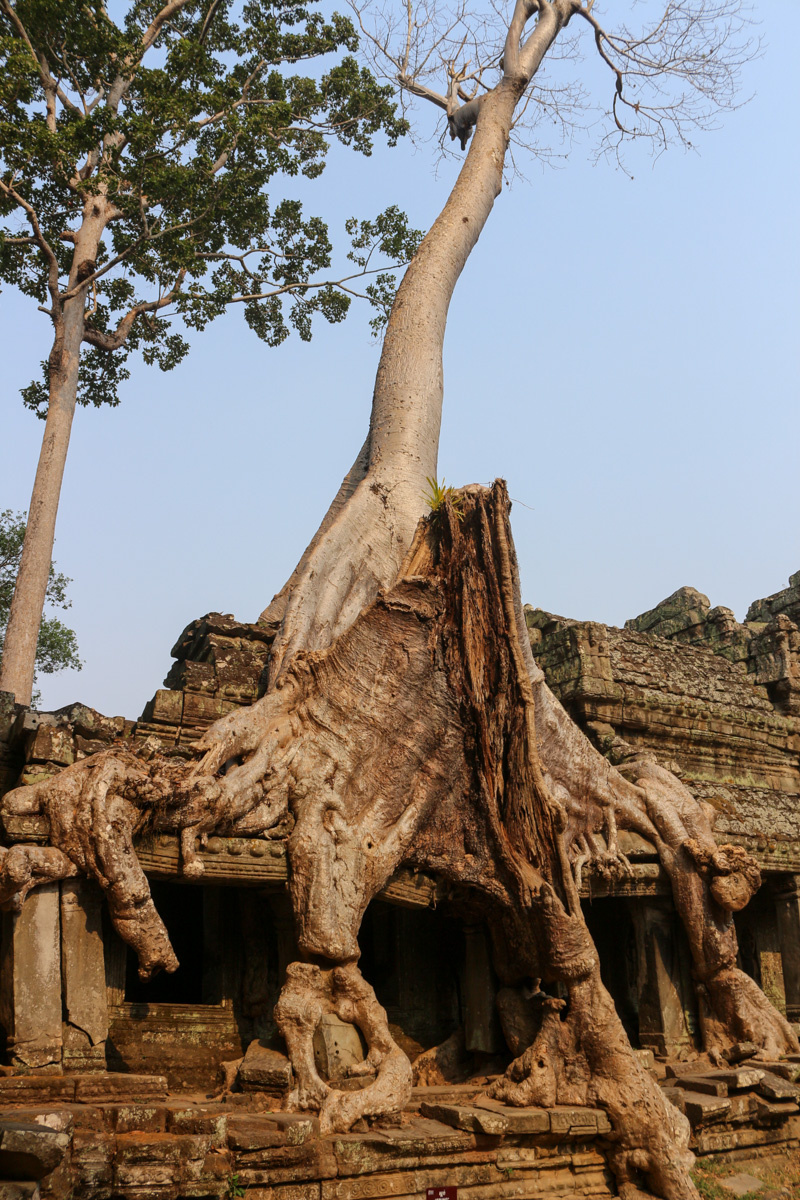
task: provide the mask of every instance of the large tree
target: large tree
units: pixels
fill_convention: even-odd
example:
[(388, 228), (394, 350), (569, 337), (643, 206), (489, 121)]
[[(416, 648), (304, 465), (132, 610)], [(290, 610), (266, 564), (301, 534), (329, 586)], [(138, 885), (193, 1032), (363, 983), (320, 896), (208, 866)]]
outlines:
[[(505, 486), (442, 489), (435, 482), (442, 395), (442, 343), (452, 290), (499, 193), (515, 119), (537, 96), (543, 64), (579, 27), (611, 73), (610, 135), (686, 133), (685, 121), (702, 123), (729, 92), (743, 50), (733, 43), (736, 6), (728, 1), (666, 0), (649, 29), (607, 33), (583, 0), (516, 0), (498, 48), (461, 6), (438, 27), (431, 8), (404, 11), (399, 50), (391, 51), (392, 24), (373, 30), (376, 48), (393, 54), (398, 85), (444, 109), (450, 132), (469, 152), (447, 203), (414, 257), (392, 307), (376, 381), (369, 435), (312, 543), (261, 619), (274, 630), (267, 694), (254, 705), (226, 716), (207, 730), (189, 763), (112, 749), (5, 799), (8, 811), (47, 813), (55, 834), (51, 848), (15, 846), (5, 857), (0, 884), (7, 900), (17, 905), (39, 880), (85, 871), (101, 881), (118, 932), (136, 949), (144, 976), (177, 963), (132, 847), (142, 821), (179, 836), (185, 874), (202, 875), (198, 844), (212, 832), (243, 836), (288, 830), (291, 895), (303, 961), (290, 966), (276, 1013), (295, 1071), (291, 1105), (319, 1110), (323, 1130), (347, 1130), (359, 1116), (401, 1108), (410, 1093), (411, 1067), (391, 1037), (384, 1012), (358, 968), (358, 930), (367, 905), (400, 865), (423, 869), (459, 885), (492, 929), (496, 970), (507, 985), (532, 977), (563, 984), (568, 1004), (547, 997), (541, 1032), (492, 1091), (505, 1104), (598, 1103), (614, 1125), (608, 1153), (623, 1196), (634, 1198), (644, 1189), (670, 1200), (693, 1198), (688, 1124), (640, 1067), (601, 979), (598, 958), (581, 913), (577, 884), (582, 872), (623, 873), (629, 868), (618, 842), (618, 829), (633, 830), (656, 845), (693, 953), (705, 1047), (713, 1056), (748, 1038), (768, 1057), (799, 1046), (789, 1025), (737, 965), (733, 916), (760, 886), (758, 867), (742, 849), (715, 843), (712, 811), (647, 756), (616, 770), (585, 738), (552, 695), (532, 657), (522, 610)], [(341, 1091), (319, 1078), (312, 1054), (313, 1029), (326, 1009), (363, 1028), (375, 1081), (358, 1091)], [(446, 87), (438, 94), (422, 76), (442, 56)], [(420, 31), (433, 34), (429, 49), (414, 46)], [(544, 326), (534, 299), (530, 308), (534, 331)], [(547, 231), (550, 216), (541, 205), (535, 221)]]
[[(392, 207), (373, 221), (350, 222), (352, 266), (330, 280), (331, 244), (324, 221), (305, 215), (298, 200), (279, 198), (291, 176), (319, 177), (329, 143), (336, 139), (367, 155), (379, 130), (393, 143), (404, 130), (389, 89), (353, 58), (359, 40), (352, 21), (334, 13), (328, 20), (310, 6), (281, 0), (135, 0), (117, 24), (100, 0), (0, 0), (0, 218), (0, 277), (36, 301), (51, 323), (53, 339), (42, 377), (23, 391), (25, 403), (46, 421), (23, 551), (7, 632), (0, 685), (24, 704), (30, 703), (37, 639), (47, 584), (61, 484), (76, 404), (115, 404), (133, 350), (167, 371), (187, 353), (188, 341), (171, 327), (174, 312), (197, 331), (233, 304), (242, 304), (249, 324), (267, 344), (279, 344), (293, 325), (307, 341), (314, 313), (339, 322), (358, 288), (382, 310), (391, 296), (393, 279), (384, 266), (404, 259), (416, 243), (401, 214)], [(271, 202), (268, 184), (279, 193)]]

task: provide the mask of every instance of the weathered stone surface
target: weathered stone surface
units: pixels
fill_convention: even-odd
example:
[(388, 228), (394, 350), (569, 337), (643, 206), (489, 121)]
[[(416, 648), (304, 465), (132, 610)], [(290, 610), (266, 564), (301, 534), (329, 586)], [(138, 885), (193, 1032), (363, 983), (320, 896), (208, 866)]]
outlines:
[(687, 1074), (676, 1078), (676, 1085), (684, 1090), (725, 1097), (728, 1095), (728, 1087), (727, 1083), (717, 1078), (709, 1076)]
[(287, 1142), (286, 1134), (273, 1123), (262, 1117), (250, 1116), (229, 1118), (227, 1142), (233, 1149), (248, 1151), (285, 1146)]
[(756, 1053), (757, 1048), (754, 1043), (749, 1041), (736, 1043), (728, 1052), (726, 1056), (728, 1060), (731, 1064), (735, 1064), (753, 1057)]
[(46, 883), (32, 892), (21, 910), (10, 916), (11, 931), (2, 974), (2, 1004), (8, 1036), (8, 1050), (12, 1064), (23, 1069), (40, 1069), (47, 1066), (60, 1066), (62, 1043), (62, 1020), (59, 883)]
[(759, 1060), (758, 1067), (773, 1075), (777, 1075), (791, 1083), (796, 1083), (800, 1078), (800, 1064), (792, 1062)]
[(766, 1186), (761, 1179), (746, 1173), (738, 1173), (720, 1179), (720, 1185), (735, 1196), (742, 1196), (754, 1192), (762, 1192)]
[(754, 1100), (755, 1115), (757, 1122), (762, 1123), (766, 1122), (771, 1123), (778, 1121), (782, 1121), (798, 1112), (798, 1104), (794, 1102), (773, 1102), (755, 1095)]
[(0, 1177), (15, 1180), (39, 1180), (54, 1170), (60, 1164), (70, 1144), (69, 1134), (35, 1122), (15, 1122), (0, 1120)]
[(263, 1091), (280, 1095), (292, 1086), (292, 1069), (288, 1058), (283, 1054), (264, 1045), (257, 1040), (250, 1043), (238, 1071), (239, 1082), (243, 1091)]
[(53, 1075), (23, 1075), (0, 1077), (0, 1105), (17, 1107), (22, 1104), (46, 1105), (50, 1102), (62, 1102), (71, 1101), (75, 1099), (76, 1077)]
[(708, 1095), (684, 1090), (683, 1109), (692, 1126), (722, 1120), (731, 1111), (731, 1101), (727, 1098)]
[(78, 1075), (74, 1077), (75, 1097), (76, 1101), (84, 1103), (101, 1103), (105, 1101), (123, 1100), (128, 1102), (166, 1099), (168, 1090), (166, 1077), (154, 1075), (141, 1075), (104, 1072), (99, 1074)]
[(730, 1092), (752, 1088), (757, 1086), (764, 1076), (764, 1071), (753, 1067), (740, 1067), (734, 1069), (709, 1072), (702, 1075), (706, 1079), (725, 1084)]
[(109, 1025), (102, 926), (103, 897), (97, 885), (84, 878), (65, 879), (61, 886), (61, 964), (64, 1006), (67, 1026), (64, 1032), (64, 1052), (65, 1066), (75, 1069), (105, 1069), (105, 1044)]
[(509, 1134), (525, 1136), (550, 1132), (550, 1111), (544, 1108), (534, 1107), (513, 1107), (509, 1105), (504, 1105), (486, 1096), (482, 1095), (475, 1098), (475, 1108), (483, 1110), (500, 1115), (506, 1123)]
[(421, 1107), (422, 1115), (441, 1122), (454, 1128), (494, 1136), (502, 1136), (509, 1127), (509, 1122), (501, 1112), (483, 1108), (430, 1103), (424, 1103)]
[(549, 1110), (550, 1126), (551, 1133), (571, 1137), (589, 1137), (610, 1132), (611, 1125), (605, 1112), (600, 1109), (564, 1106), (558, 1106)]
[(317, 1069), (325, 1080), (340, 1080), (346, 1076), (350, 1068), (364, 1061), (366, 1052), (363, 1040), (357, 1027), (342, 1020), (334, 1013), (325, 1013), (321, 1018), (313, 1036), (314, 1055)]
[(756, 1086), (757, 1093), (768, 1100), (777, 1101), (789, 1100), (797, 1102), (800, 1098), (800, 1089), (792, 1083), (773, 1072), (766, 1072)]

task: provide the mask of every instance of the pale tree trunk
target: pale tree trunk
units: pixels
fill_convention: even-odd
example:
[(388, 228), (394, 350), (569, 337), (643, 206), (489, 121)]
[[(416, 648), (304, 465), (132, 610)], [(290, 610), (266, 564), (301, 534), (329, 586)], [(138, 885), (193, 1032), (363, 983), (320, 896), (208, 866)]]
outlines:
[(443, 393), (442, 351), (449, 305), (459, 277), (501, 191), (503, 168), (514, 111), (520, 95), (520, 85), (505, 81), (485, 99), (467, 158), (443, 211), (423, 241), (398, 290), (387, 329), (377, 374), (368, 439), (324, 522), (287, 585), (261, 617), (283, 619), (271, 660), (270, 678), (273, 682), (297, 650), (324, 648), (347, 627), (380, 590), (392, 583), (426, 507), (427, 480), (436, 476)]
[(49, 390), (47, 418), (30, 503), (20, 563), (5, 636), (0, 674), (0, 690), (13, 693), (18, 704), (29, 705), (32, 697), (37, 646), (52, 558), (59, 501), (76, 404), (81, 350), (85, 325), (86, 290), (79, 283), (93, 271), (100, 239), (105, 223), (105, 200), (91, 196), (86, 202), (81, 230), (75, 235), (75, 247), (67, 291), (77, 288), (77, 293), (53, 309), (55, 336), (48, 362)]

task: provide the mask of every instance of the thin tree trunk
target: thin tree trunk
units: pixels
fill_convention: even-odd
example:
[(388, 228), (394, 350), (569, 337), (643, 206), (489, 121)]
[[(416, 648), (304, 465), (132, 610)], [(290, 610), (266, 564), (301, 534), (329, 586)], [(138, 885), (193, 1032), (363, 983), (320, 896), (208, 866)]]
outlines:
[(91, 195), (85, 201), (81, 227), (77, 234), (67, 290), (76, 294), (53, 305), (54, 340), (49, 359), (49, 393), (46, 423), (30, 504), (19, 569), (7, 627), (0, 670), (0, 690), (14, 693), (17, 704), (29, 705), (32, 697), (37, 644), (52, 559), (57, 514), (77, 395), (81, 347), (85, 328), (86, 289), (79, 284), (93, 272), (101, 236), (109, 218), (110, 210), (107, 200), (102, 195)]
[(65, 304), (61, 328), (57, 330), (49, 361), (50, 390), (47, 417), (32, 493), (19, 569), (7, 627), (0, 670), (0, 690), (14, 693), (17, 704), (29, 705), (32, 697), (38, 636), (49, 578), (60, 495), (76, 402), (80, 350), (83, 333), (84, 299), (82, 294)]

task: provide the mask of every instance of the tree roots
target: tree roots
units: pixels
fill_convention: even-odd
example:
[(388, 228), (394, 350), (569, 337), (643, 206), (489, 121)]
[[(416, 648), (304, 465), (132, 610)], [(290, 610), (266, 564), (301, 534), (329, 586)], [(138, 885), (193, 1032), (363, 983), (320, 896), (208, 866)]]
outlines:
[[(0, 861), (0, 895), (14, 905), (39, 881), (81, 872), (94, 876), (106, 892), (115, 928), (137, 952), (143, 976), (178, 965), (134, 851), (134, 838), (145, 829), (179, 835), (185, 874), (196, 879), (203, 869), (196, 845), (211, 834), (259, 836), (288, 820), (289, 886), (303, 962), (290, 965), (275, 1015), (290, 1052), (296, 1081), (289, 1104), (319, 1110), (324, 1131), (345, 1131), (360, 1117), (403, 1108), (411, 1085), (411, 1067), (390, 1036), (385, 1013), (358, 969), (358, 933), (366, 907), (401, 865), (424, 869), (479, 897), (493, 936), (497, 971), (508, 987), (532, 977), (566, 985), (568, 1007), (548, 999), (542, 1030), (493, 1091), (508, 1104), (594, 1103), (607, 1109), (614, 1129), (611, 1156), (620, 1184), (632, 1198), (642, 1186), (670, 1200), (692, 1196), (687, 1124), (639, 1065), (600, 978), (598, 958), (581, 913), (578, 891), (581, 871), (624, 872), (631, 869), (617, 845), (617, 828), (633, 829), (656, 844), (688, 934), (703, 1003), (703, 1031), (709, 1049), (749, 1038), (771, 1056), (798, 1047), (792, 1031), (754, 984), (737, 970), (733, 915), (759, 886), (758, 869), (742, 850), (716, 845), (706, 811), (672, 775), (648, 761), (629, 766), (626, 779), (593, 749), (556, 701), (531, 657), (522, 615), (505, 486), (467, 488), (420, 524), (394, 586), (365, 595), (346, 586), (339, 597), (350, 616), (341, 618), (330, 577), (319, 584), (330, 644), (317, 625), (313, 649), (300, 649), (314, 599), (306, 571), (301, 597), (285, 609), (280, 670), (265, 698), (216, 722), (201, 739), (193, 764), (114, 749), (70, 766), (56, 778), (6, 795), (5, 812), (44, 812), (50, 819), (52, 848), (14, 847)], [(314, 1064), (312, 1034), (324, 1012), (359, 1025), (370, 1047), (365, 1069), (377, 1077), (360, 1091), (341, 1091), (322, 1079)], [(358, 567), (339, 546), (335, 580)], [(340, 516), (310, 554), (322, 561)]]

